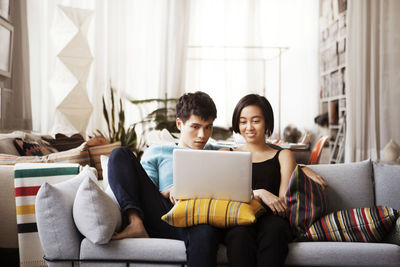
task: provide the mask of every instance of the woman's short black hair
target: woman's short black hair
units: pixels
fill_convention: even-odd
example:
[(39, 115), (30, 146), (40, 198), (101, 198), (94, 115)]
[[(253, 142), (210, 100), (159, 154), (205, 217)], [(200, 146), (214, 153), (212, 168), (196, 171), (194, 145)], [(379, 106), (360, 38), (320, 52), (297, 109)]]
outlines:
[(256, 94), (248, 94), (241, 99), (236, 106), (233, 113), (232, 122), (232, 128), (234, 132), (238, 133), (240, 132), (239, 128), (240, 116), (242, 110), (246, 107), (252, 105), (258, 106), (261, 110), (264, 118), (265, 126), (265, 133), (267, 136), (271, 136), (273, 132), (274, 126), (274, 117), (272, 107), (268, 100), (263, 96)]
[(176, 117), (180, 119), (185, 123), (189, 119), (192, 114), (199, 116), (206, 121), (210, 119), (216, 120), (217, 114), (217, 110), (214, 102), (211, 97), (207, 94), (198, 90), (197, 92), (193, 93), (187, 93), (181, 96), (178, 101), (176, 105)]

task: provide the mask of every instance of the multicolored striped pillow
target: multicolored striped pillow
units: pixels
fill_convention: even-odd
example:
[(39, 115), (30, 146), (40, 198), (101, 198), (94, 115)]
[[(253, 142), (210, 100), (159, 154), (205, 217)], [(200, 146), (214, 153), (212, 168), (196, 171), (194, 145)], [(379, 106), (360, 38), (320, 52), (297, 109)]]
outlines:
[(331, 213), (325, 216), (313, 224), (303, 236), (305, 240), (320, 241), (331, 241), (364, 242), (379, 242), (384, 238), (386, 234), (390, 232), (396, 219), (399, 215), (399, 211), (383, 206), (378, 206), (370, 208), (359, 208), (348, 210), (344, 210)]
[(79, 164), (61, 163), (19, 163), (14, 166), (14, 186), (16, 206), (17, 221), (20, 264), (22, 266), (47, 266), (42, 256), (44, 255), (38, 235), (35, 214), (35, 203), (36, 195), (41, 185), (45, 182), (53, 184), (75, 177), (79, 172)]
[(262, 204), (254, 199), (249, 203), (234, 201), (211, 199), (191, 199), (189, 200), (184, 200), (178, 201), (172, 209), (166, 214), (162, 216), (162, 220), (173, 226), (180, 227), (187, 227), (200, 224), (209, 224), (220, 228), (231, 227), (237, 225), (248, 225), (254, 223), (258, 217), (262, 215), (265, 211), (265, 208), (261, 205)]
[(286, 203), (288, 207), (288, 218), (295, 236), (299, 237), (303, 235), (312, 224), (316, 220), (325, 214), (327, 210), (327, 203), (324, 190), (321, 185), (320, 185), (305, 175), (299, 166), (297, 166), (292, 174), (286, 194)]

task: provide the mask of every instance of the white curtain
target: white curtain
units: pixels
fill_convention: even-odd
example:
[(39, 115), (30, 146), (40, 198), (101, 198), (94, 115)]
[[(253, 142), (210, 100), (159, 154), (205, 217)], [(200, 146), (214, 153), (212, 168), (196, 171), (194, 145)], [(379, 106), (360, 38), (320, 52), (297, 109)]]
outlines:
[(215, 125), (227, 127), (231, 125), (231, 117), (235, 106), (239, 99), (249, 93), (257, 93), (266, 96), (272, 104), (275, 115), (275, 131), (278, 131), (279, 111), (279, 101), (278, 97), (279, 81), (279, 47), (289, 49), (282, 49), (281, 111), (281, 132), (290, 122), (301, 130), (306, 129), (311, 130), (314, 126), (314, 118), (318, 113), (318, 101), (319, 97), (318, 82), (318, 1), (288, 0), (227, 0), (223, 1), (203, 0), (191, 0), (188, 61), (186, 76), (186, 91), (202, 90), (210, 94), (217, 104), (218, 116)]
[(400, 1), (394, 0), (353, 0), (348, 2), (348, 44), (347, 95), (347, 126), (345, 158), (346, 162), (358, 161), (368, 159), (379, 160), (381, 157), (380, 152), (391, 139), (400, 144), (400, 121), (397, 116), (400, 112), (400, 29)]
[[(88, 94), (93, 107), (93, 112), (87, 130), (88, 135), (93, 134), (96, 129), (105, 129), (105, 123), (102, 112), (102, 94), (109, 105), (109, 86), (116, 88), (117, 96), (137, 99), (163, 97), (167, 91), (169, 97), (177, 97), (184, 91), (183, 85), (185, 62), (185, 48), (187, 41), (187, 32), (189, 3), (184, 0), (167, 1), (151, 0), (114, 0), (102, 1), (88, 0), (84, 1), (76, 0), (56, 0), (54, 1), (28, 1), (28, 14), (30, 46), (33, 129), (38, 132), (47, 133), (51, 129), (54, 118), (54, 97), (49, 92), (49, 81), (56, 56), (54, 50), (50, 34), (51, 25), (54, 20), (55, 8), (60, 5), (93, 10), (94, 16), (89, 33), (89, 42), (94, 59), (88, 79)], [(141, 119), (137, 108), (125, 100), (126, 119), (127, 125)]]

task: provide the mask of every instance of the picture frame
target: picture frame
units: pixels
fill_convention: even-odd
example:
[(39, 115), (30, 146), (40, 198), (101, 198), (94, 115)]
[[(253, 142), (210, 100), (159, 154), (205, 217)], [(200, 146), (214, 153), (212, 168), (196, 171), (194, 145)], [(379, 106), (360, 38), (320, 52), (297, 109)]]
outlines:
[(8, 20), (9, 20), (10, 4), (10, 0), (0, 0), (0, 16), (5, 19)]
[(339, 14), (347, 10), (347, 0), (338, 0), (338, 10)]
[(10, 78), (11, 78), (12, 67), (13, 51), (14, 28), (11, 24), (2, 18), (0, 18), (0, 75)]

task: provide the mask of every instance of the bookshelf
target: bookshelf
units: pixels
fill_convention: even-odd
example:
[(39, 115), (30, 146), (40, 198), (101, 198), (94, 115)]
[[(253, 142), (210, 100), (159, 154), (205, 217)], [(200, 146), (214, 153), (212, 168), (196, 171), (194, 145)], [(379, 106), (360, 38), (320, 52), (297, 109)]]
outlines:
[(346, 14), (347, 6), (347, 1), (335, 0), (320, 0), (320, 39), (319, 43), (320, 75), (320, 114), (324, 113), (328, 113), (328, 129), (330, 137), (328, 142), (331, 153), (341, 124), (345, 120), (346, 110), (346, 52), (347, 30), (347, 18)]

